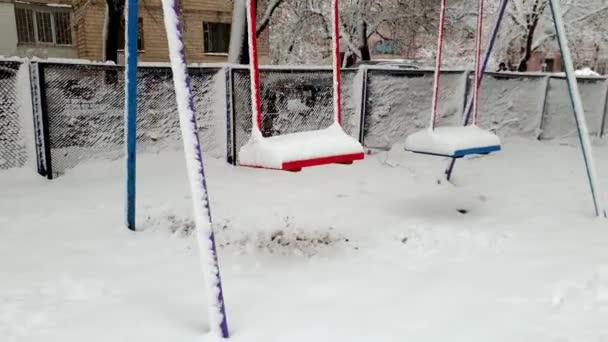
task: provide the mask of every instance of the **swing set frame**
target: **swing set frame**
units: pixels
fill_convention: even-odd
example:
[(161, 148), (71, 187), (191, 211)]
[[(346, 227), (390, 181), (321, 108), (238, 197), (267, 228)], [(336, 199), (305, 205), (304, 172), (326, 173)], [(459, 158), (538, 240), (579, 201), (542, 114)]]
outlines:
[[(202, 148), (199, 141), (197, 122), (192, 100), (192, 93), (186, 65), (185, 46), (183, 42), (179, 16), (178, 0), (162, 0), (164, 21), (168, 39), (175, 88), (186, 159), (194, 212), (197, 239), (201, 261), (205, 275), (209, 314), (211, 322), (211, 332), (223, 338), (229, 338), (229, 332), (214, 235), (212, 227), (212, 220), (202, 154)], [(595, 165), (591, 150), (591, 145), (582, 103), (577, 85), (558, 0), (549, 0), (560, 47), (564, 61), (570, 97), (575, 114), (576, 123), (590, 186), (597, 216), (607, 216), (600, 198)], [(128, 85), (126, 90), (127, 98), (125, 112), (128, 122), (126, 132), (128, 144), (127, 162), (129, 181), (134, 183), (135, 126), (131, 120), (136, 119), (136, 81), (137, 60), (136, 47), (137, 23), (137, 0), (129, 0), (127, 7), (127, 19), (128, 23), (127, 40), (128, 51), (126, 79)], [(508, 0), (502, 0), (500, 11), (482, 69), (485, 70)], [(134, 209), (128, 213), (127, 227), (134, 230)], [(128, 186), (128, 201), (129, 209), (134, 203), (130, 197), (135, 195), (135, 189)], [(467, 124), (472, 112), (469, 105), (463, 121)], [(479, 88), (484, 73), (480, 72), (476, 83)]]
[[(548, 0), (560, 50), (564, 64), (569, 96), (573, 109), (577, 132), (585, 167), (596, 216), (608, 218), (608, 214), (601, 195), (589, 131), (574, 69), (573, 62), (568, 42), (560, 7), (559, 0)], [(501, 0), (483, 61), (481, 61), (482, 44), (481, 39), (482, 35), (478, 32), (474, 84), (474, 96), (468, 101), (464, 112), (462, 124), (465, 126), (476, 123), (477, 119), (479, 93), (484, 74), (487, 68), (510, 0)], [(435, 78), (435, 90), (431, 123), (431, 129), (435, 127), (437, 118), (438, 84), (440, 74), (437, 70)], [(445, 171), (448, 182), (452, 179), (456, 161), (466, 154), (454, 154), (451, 159)], [(478, 30), (483, 27), (483, 4), (485, 0), (480, 0), (479, 11)], [(438, 55), (438, 68), (441, 59), (443, 35), (440, 31)], [(443, 30), (443, 18), (448, 0), (442, 0), (442, 17), (441, 30)], [(474, 151), (474, 154), (488, 154), (486, 153), (476, 153), (485, 151)]]

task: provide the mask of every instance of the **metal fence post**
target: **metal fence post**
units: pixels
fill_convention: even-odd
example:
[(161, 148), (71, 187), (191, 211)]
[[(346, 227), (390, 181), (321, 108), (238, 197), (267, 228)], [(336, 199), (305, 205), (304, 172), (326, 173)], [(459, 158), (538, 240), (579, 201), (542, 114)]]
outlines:
[(605, 88), (606, 86), (606, 90), (604, 93), (604, 98), (603, 117), (601, 123), (599, 135), (600, 135), (600, 138), (603, 138), (605, 133), (608, 117), (608, 80), (607, 78), (604, 82)]
[(360, 116), (359, 127), (359, 141), (363, 147), (364, 146), (365, 130), (365, 122), (367, 110), (367, 88), (368, 70), (366, 66), (362, 66), (359, 72), (362, 72), (361, 83), (361, 97), (359, 107), (359, 111), (358, 115)]
[(46, 170), (46, 176), (49, 180), (54, 178), (53, 177), (51, 145), (52, 143), (50, 137), (49, 116), (48, 103), (46, 94), (45, 67), (44, 63), (38, 63), (38, 72), (40, 104), (40, 111), (41, 127), (37, 127), (41, 131), (42, 145)]
[(464, 69), (466, 70), (463, 70), (463, 82), (464, 82), (462, 98), (463, 99), (462, 108), (462, 119), (465, 120), (465, 116), (467, 115), (468, 95), (471, 87), (470, 86), (469, 79), (470, 81), (470, 75), (472, 71), (468, 70)]
[(233, 85), (232, 76), (232, 66), (224, 66), (221, 70), (224, 74), (225, 101), (226, 105), (226, 122), (227, 126), (226, 137), (226, 160), (228, 164), (236, 165), (234, 150), (235, 150), (234, 143), (234, 117), (232, 100), (233, 94), (232, 83)]
[(36, 152), (37, 172), (43, 176), (47, 176), (46, 163), (45, 144), (43, 130), (42, 110), (40, 90), (41, 88), (38, 63), (36, 62), (30, 62), (29, 75), (31, 94), (34, 134)]
[(545, 117), (546, 114), (547, 100), (550, 87), (551, 76), (547, 74), (544, 78), (544, 85), (542, 91), (543, 97), (539, 107), (539, 120), (537, 140), (541, 140), (544, 127)]

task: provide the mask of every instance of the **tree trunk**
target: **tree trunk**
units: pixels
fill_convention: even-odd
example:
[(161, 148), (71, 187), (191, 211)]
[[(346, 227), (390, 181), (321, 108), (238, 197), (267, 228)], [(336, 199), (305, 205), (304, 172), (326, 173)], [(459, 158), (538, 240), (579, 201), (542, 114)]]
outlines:
[(547, 4), (547, 0), (533, 0), (535, 1), (531, 11), (528, 15), (526, 36), (524, 48), (523, 46), (522, 51), (522, 57), (519, 63), (518, 68), (518, 72), (524, 72), (528, 70), (528, 63), (532, 56), (533, 50), (533, 44), (535, 33), (542, 15)]
[(349, 67), (353, 65), (358, 61), (367, 61), (371, 60), (371, 53), (370, 51), (367, 36), (368, 38), (368, 29), (367, 24), (364, 19), (361, 18), (357, 26), (357, 39), (356, 37), (357, 48), (360, 53), (359, 59), (355, 53), (347, 54), (346, 52), (344, 64), (343, 62), (344, 67)]
[(107, 10), (106, 32), (105, 43), (105, 60), (109, 61), (118, 62), (118, 49), (125, 48), (119, 46), (120, 39), (119, 38), (121, 31), (122, 20), (124, 8), (124, 0), (106, 0)]
[(518, 72), (526, 72), (528, 69), (528, 63), (532, 56), (532, 47), (534, 36), (538, 21), (536, 20), (534, 24), (528, 27), (528, 30), (526, 38), (525, 45), (522, 52), (522, 57), (519, 63), (518, 68)]
[(361, 60), (363, 61), (367, 61), (371, 60), (371, 55), (370, 51), (367, 36), (368, 38), (368, 30), (367, 23), (363, 20), (362, 19), (358, 27), (358, 31), (359, 49), (361, 53)]

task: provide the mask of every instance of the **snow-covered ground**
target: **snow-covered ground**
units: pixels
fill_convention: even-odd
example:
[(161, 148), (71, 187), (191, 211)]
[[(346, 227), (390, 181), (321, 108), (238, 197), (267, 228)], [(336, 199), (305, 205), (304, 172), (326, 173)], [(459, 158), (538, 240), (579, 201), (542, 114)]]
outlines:
[[(577, 146), (509, 138), (500, 154), (458, 162), (455, 185), (438, 182), (446, 160), (394, 151), (377, 153), (352, 166), (332, 165), (292, 173), (233, 167), (216, 158), (207, 160), (210, 193), (217, 230), (229, 322), (234, 341), (333, 341), (447, 341), (456, 342), (571, 341), (606, 342), (608, 333), (608, 221), (594, 218), (580, 153)], [(191, 211), (184, 159), (180, 152), (140, 155), (138, 167), (138, 219), (140, 232), (132, 233), (123, 227), (123, 162), (84, 163), (52, 182), (23, 169), (0, 171), (0, 342), (209, 341), (204, 289), (195, 240), (191, 233)], [(608, 145), (595, 149), (601, 182), (608, 186)]]

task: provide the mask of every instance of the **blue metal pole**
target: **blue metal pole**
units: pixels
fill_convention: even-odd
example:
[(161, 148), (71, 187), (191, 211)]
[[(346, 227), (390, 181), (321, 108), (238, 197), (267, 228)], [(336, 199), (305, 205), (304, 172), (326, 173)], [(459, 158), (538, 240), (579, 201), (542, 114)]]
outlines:
[[(495, 45), (500, 27), (505, 15), (507, 6), (508, 4), (508, 0), (501, 0), (499, 7), (498, 15), (495, 22), (484, 58), (482, 69), (479, 75), (479, 85), (480, 85), (486, 71)], [(471, 100), (469, 100), (465, 109), (463, 120), (463, 125), (468, 125), (470, 121), (472, 110), (473, 105)], [(455, 165), (457, 158), (452, 158), (449, 163), (448, 168), (447, 166), (446, 171), (447, 181), (451, 180), (452, 175)], [(480, 15), (484, 15), (481, 12)]]
[(584, 110), (575, 73), (562, 16), (559, 1), (555, 0), (550, 0), (549, 2), (551, 9), (558, 41), (563, 59), (569, 93), (576, 123), (578, 135), (581, 146), (586, 169), (587, 175), (596, 215), (608, 218), (608, 214), (605, 210), (602, 199), (602, 194), (599, 188), (599, 184), (594, 159), (592, 153), (592, 149)]
[(138, 53), (138, 0), (128, 0), (126, 4), (126, 24), (125, 45), (126, 57), (125, 80), (125, 132), (127, 175), (127, 212), (126, 223), (129, 230), (136, 231), (136, 131), (137, 109), (137, 75)]

